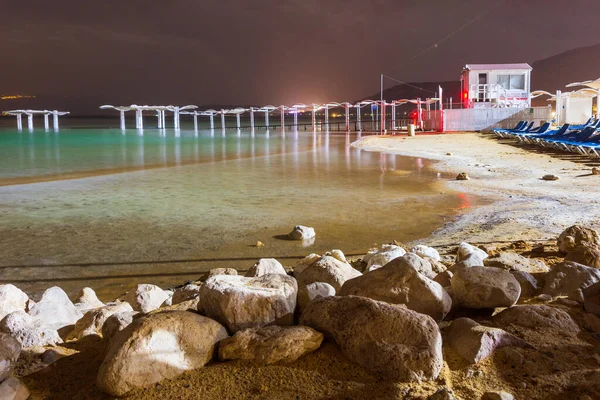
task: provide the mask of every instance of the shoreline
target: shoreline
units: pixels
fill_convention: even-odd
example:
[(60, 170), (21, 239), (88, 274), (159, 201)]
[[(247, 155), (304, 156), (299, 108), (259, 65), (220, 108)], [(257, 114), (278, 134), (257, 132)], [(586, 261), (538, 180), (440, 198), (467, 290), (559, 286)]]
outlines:
[[(506, 141), (497, 140), (493, 137), (475, 133), (423, 135), (413, 137), (399, 136), (369, 136), (360, 139), (350, 145), (363, 150), (415, 157), (423, 157), (438, 161), (429, 167), (440, 174), (446, 181), (446, 186), (454, 192), (474, 194), (494, 200), (489, 204), (480, 205), (459, 216), (456, 220), (435, 231), (427, 240), (429, 245), (439, 245), (444, 243), (528, 240), (547, 240), (557, 235), (568, 226), (578, 223), (594, 226), (600, 225), (600, 215), (597, 211), (600, 204), (600, 185), (596, 185), (598, 177), (591, 175), (591, 168), (598, 161), (554, 152), (537, 152), (535, 147), (515, 146)], [(471, 179), (467, 181), (455, 181), (456, 174), (466, 171)], [(561, 178), (557, 181), (545, 181), (540, 178), (546, 174), (555, 174)]]

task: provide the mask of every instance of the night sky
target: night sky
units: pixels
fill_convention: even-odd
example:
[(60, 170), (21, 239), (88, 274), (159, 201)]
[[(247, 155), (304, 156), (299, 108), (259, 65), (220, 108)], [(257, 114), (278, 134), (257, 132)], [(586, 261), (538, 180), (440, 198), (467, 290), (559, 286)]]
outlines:
[(98, 102), (125, 104), (284, 104), (355, 100), (378, 91), (380, 72), (408, 81), (458, 80), (461, 67), (467, 63), (531, 62), (577, 47), (600, 43), (600, 2), (596, 0), (573, 0), (568, 2), (553, 0), (452, 0), (434, 1), (370, 0), (176, 0), (163, 1), (121, 0), (84, 1), (80, 0), (34, 1), (0, 0), (0, 94), (25, 94), (77, 98), (82, 106), (96, 108)]

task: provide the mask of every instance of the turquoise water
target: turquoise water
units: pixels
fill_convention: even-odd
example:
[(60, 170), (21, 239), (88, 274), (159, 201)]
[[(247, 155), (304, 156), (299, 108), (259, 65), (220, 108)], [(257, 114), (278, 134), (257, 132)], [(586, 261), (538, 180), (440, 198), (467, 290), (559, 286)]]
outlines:
[[(473, 204), (477, 199), (446, 190), (441, 177), (429, 170), (430, 160), (367, 152), (350, 146), (361, 134), (279, 130), (249, 132), (245, 130), (192, 131), (187, 125), (181, 131), (149, 129), (143, 131), (96, 128), (63, 128), (58, 132), (40, 130), (17, 132), (12, 128), (0, 129), (0, 231), (0, 281), (12, 282), (28, 291), (37, 291), (56, 284), (74, 294), (82, 286), (91, 286), (107, 300), (139, 283), (152, 283), (167, 286), (196, 278), (212, 267), (248, 268), (260, 257), (278, 257), (286, 265), (295, 265), (293, 258), (338, 248), (349, 254), (365, 252), (369, 247), (394, 240), (407, 241), (423, 238)], [(296, 224), (313, 226), (318, 234), (314, 243), (301, 243), (280, 239)], [(259, 240), (265, 247), (255, 247)]]

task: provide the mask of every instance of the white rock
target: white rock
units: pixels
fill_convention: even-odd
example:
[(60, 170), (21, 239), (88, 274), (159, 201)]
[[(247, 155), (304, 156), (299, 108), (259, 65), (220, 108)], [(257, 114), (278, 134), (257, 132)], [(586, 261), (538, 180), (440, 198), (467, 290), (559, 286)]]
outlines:
[(457, 262), (464, 261), (472, 255), (476, 255), (477, 259), (485, 260), (489, 255), (484, 251), (480, 249), (465, 242), (461, 242), (459, 246), (457, 252)]
[(199, 312), (223, 324), (232, 332), (250, 328), (256, 328), (271, 324), (288, 325), (293, 324), (293, 315), (295, 311), (298, 288), (295, 278), (280, 274), (269, 274), (254, 278), (222, 275), (210, 278), (201, 286), (198, 307)]
[(23, 311), (16, 311), (6, 316), (0, 323), (0, 331), (9, 334), (20, 342), (23, 348), (28, 348), (42, 346), (53, 346), (63, 342), (56, 329), (52, 329), (33, 317)]
[(133, 308), (136, 311), (147, 313), (160, 307), (169, 296), (166, 292), (156, 285), (146, 284), (138, 284), (136, 289), (131, 291), (126, 295), (125, 299)]
[(300, 225), (296, 225), (293, 229), (288, 235), (290, 239), (295, 240), (308, 240), (313, 238), (316, 236), (314, 228)]
[(384, 245), (377, 251), (367, 256), (367, 268), (371, 268), (373, 266), (383, 266), (394, 259), (400, 257), (405, 256), (406, 252), (402, 247), (394, 245)]
[(294, 361), (302, 356), (319, 348), (323, 339), (323, 334), (305, 326), (282, 327), (278, 326), (268, 326), (255, 329), (249, 329), (237, 332), (234, 336), (222, 340), (219, 344), (219, 359), (223, 361), (239, 359), (248, 360), (267, 365), (279, 362), (289, 363)]
[(5, 381), (0, 384), (0, 399), (5, 400), (24, 400), (29, 398), (30, 393), (26, 386), (20, 381), (16, 378), (12, 377), (5, 380)]
[(89, 335), (96, 335), (101, 336), (103, 325), (110, 316), (117, 313), (130, 312), (134, 311), (130, 304), (126, 302), (120, 302), (116, 303), (108, 304), (103, 307), (95, 309), (89, 311), (76, 323), (74, 328), (67, 337), (66, 340), (78, 340)]
[(307, 285), (303, 285), (299, 286), (298, 297), (297, 296), (298, 307), (301, 312), (304, 309), (306, 305), (318, 297), (324, 297), (335, 296), (336, 292), (334, 288), (329, 284), (324, 282), (314, 282)]
[(400, 306), (357, 296), (335, 296), (324, 298), (319, 298), (308, 304), (300, 320), (300, 324), (309, 326), (321, 332), (331, 335), (348, 359), (387, 379), (407, 381), (435, 380), (443, 367), (442, 348), (442, 339), (438, 326), (432, 318)]
[(426, 257), (431, 259), (435, 261), (439, 261), (442, 259), (441, 258), (438, 251), (434, 248), (423, 245), (415, 245), (411, 250), (411, 252), (417, 254), (419, 257), (424, 258)]
[(440, 284), (431, 280), (419, 272), (415, 266), (415, 259), (420, 257), (410, 253), (402, 257), (397, 258), (378, 269), (367, 274), (346, 281), (338, 293), (341, 296), (353, 295), (365, 297), (394, 304), (401, 304), (412, 310), (428, 315), (440, 322), (450, 310), (452, 306), (452, 300)]
[(113, 396), (122, 396), (134, 389), (147, 387), (166, 379), (171, 379), (187, 371), (201, 367), (212, 360), (215, 353), (217, 343), (228, 336), (224, 327), (211, 319), (186, 311), (164, 311), (134, 320), (129, 326), (114, 337), (106, 357), (99, 370), (97, 384), (100, 389)]
[(344, 282), (349, 279), (362, 275), (360, 272), (353, 268), (350, 264), (342, 262), (335, 258), (330, 256), (323, 256), (308, 267), (304, 268), (299, 272), (295, 271), (295, 276), (299, 284), (306, 285), (316, 282), (325, 282), (334, 287), (336, 291), (340, 289)]
[(457, 301), (458, 305), (468, 308), (474, 308), (478, 309), (483, 308), (510, 307), (518, 301), (521, 291), (520, 284), (510, 272), (502, 269), (490, 267), (471, 267), (460, 269), (452, 276), (451, 284), (453, 296), (453, 300)]
[(448, 342), (452, 349), (459, 354), (470, 363), (477, 363), (491, 355), (496, 350), (505, 347), (527, 347), (528, 345), (525, 341), (501, 329), (483, 326), (468, 318), (459, 318), (452, 321), (448, 335)]
[(257, 277), (268, 274), (282, 274), (286, 275), (287, 273), (284, 268), (280, 262), (273, 258), (262, 258), (249, 269), (245, 275), (247, 277)]
[(174, 292), (173, 290), (164, 290), (164, 293), (168, 296), (164, 301), (161, 306), (161, 307), (166, 306), (173, 306), (172, 299)]
[(199, 294), (200, 286), (195, 284), (188, 284), (184, 286), (176, 289), (173, 294), (172, 299), (172, 305), (175, 305), (191, 299), (197, 298)]
[(302, 273), (305, 269), (309, 267), (322, 257), (318, 254), (312, 253), (311, 254), (307, 256), (298, 263), (294, 268), (294, 273), (295, 277), (298, 274)]
[(6, 333), (0, 333), (0, 382), (1, 382), (8, 378), (12, 371), (18, 359), (21, 352), (21, 344), (14, 338), (10, 335)]
[(22, 291), (15, 286), (11, 284), (0, 285), (0, 320), (10, 313), (17, 311), (25, 311), (28, 300), (28, 296)]
[(105, 304), (99, 300), (94, 290), (88, 287), (86, 287), (80, 290), (78, 299), (74, 304), (77, 309), (82, 313), (84, 313), (92, 309), (103, 307)]
[(325, 254), (325, 255), (329, 255), (337, 259), (342, 262), (347, 263), (349, 263), (348, 262), (344, 254), (341, 250), (337, 249), (334, 249), (326, 253)]
[(57, 330), (63, 327), (75, 324), (83, 315), (74, 305), (70, 300), (65, 292), (60, 288), (56, 286), (48, 289), (43, 293), (41, 299), (29, 309), (29, 314), (37, 320), (48, 327)]

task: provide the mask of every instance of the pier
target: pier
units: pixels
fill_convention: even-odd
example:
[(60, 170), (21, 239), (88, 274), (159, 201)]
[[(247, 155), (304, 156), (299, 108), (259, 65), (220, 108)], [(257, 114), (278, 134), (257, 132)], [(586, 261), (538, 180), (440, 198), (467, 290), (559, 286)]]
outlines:
[(33, 117), (37, 115), (42, 115), (44, 118), (44, 126), (45, 130), (49, 130), (49, 116), (52, 115), (53, 119), (53, 129), (58, 132), (59, 128), (59, 121), (58, 117), (69, 114), (70, 113), (65, 111), (51, 110), (31, 110), (16, 110), (4, 111), (3, 114), (7, 115), (16, 116), (17, 124), (17, 129), (21, 132), (23, 128), (22, 119), (23, 115), (27, 116), (27, 125), (29, 130), (33, 130), (34, 126), (33, 121)]

